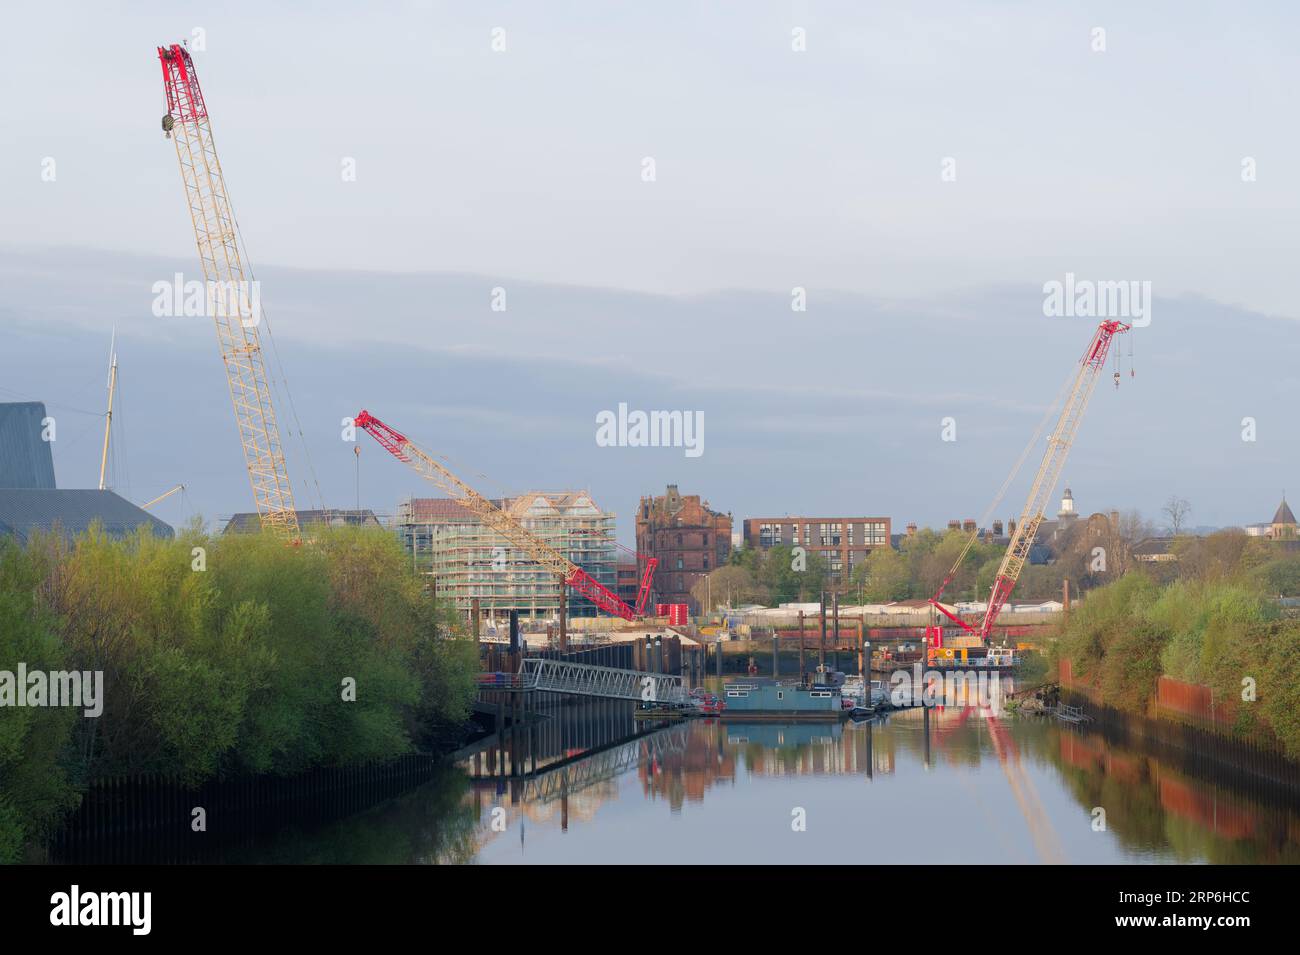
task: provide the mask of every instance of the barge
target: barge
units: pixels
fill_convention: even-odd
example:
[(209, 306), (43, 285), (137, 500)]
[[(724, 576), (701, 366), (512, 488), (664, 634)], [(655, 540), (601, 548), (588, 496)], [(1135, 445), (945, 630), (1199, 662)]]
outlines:
[(837, 722), (847, 718), (850, 712), (843, 705), (840, 687), (826, 684), (796, 684), (748, 682), (725, 684), (722, 700), (724, 707), (720, 715), (723, 721), (798, 721)]

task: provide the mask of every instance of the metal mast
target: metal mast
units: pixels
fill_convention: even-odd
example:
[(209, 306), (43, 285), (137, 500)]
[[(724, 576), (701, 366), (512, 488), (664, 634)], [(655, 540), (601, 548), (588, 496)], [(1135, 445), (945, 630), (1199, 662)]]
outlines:
[[(397, 431), (364, 410), (354, 418), (356, 426), (369, 433), (387, 450), (422, 476), (443, 490), (477, 517), (486, 526), (498, 533), (528, 555), (532, 560), (562, 579), (564, 584), (589, 600), (602, 610), (631, 621), (639, 615), (637, 611), (568, 558), (538, 538), (514, 518), (485, 498)], [(658, 559), (649, 558), (647, 573), (638, 596), (638, 604), (642, 605)]]
[(102, 490), (106, 490), (106, 471), (108, 459), (114, 396), (117, 376), (117, 361), (115, 347), (115, 329), (110, 350), (110, 365), (108, 379), (108, 400), (98, 488)]
[(299, 539), (300, 531), (264, 363), (257, 324), (261, 317), (254, 313), (238, 245), (237, 229), (214, 143), (209, 118), (192, 59), (182, 44), (158, 48), (167, 100), (167, 112), (162, 122), (165, 133), (173, 138), (215, 324), (256, 507), (262, 526), (289, 540)]

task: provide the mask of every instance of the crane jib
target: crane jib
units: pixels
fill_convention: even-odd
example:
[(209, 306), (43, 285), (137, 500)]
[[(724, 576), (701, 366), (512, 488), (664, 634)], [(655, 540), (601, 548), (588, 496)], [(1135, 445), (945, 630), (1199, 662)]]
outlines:
[[(639, 615), (636, 610), (577, 565), (536, 536), (512, 516), (481, 495), (403, 435), (363, 409), (353, 419), (354, 424), (371, 435), (379, 444), (422, 476), (448, 493), (482, 522), (528, 555), (530, 559), (560, 576), (566, 586), (588, 599), (601, 610), (628, 620), (635, 620)], [(638, 597), (639, 606), (649, 590), (647, 578)], [(652, 565), (647, 575), (654, 574)]]

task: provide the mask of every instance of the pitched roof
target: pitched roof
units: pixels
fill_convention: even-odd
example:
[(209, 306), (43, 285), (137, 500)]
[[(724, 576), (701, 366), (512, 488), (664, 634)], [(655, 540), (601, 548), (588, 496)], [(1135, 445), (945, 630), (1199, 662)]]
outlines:
[(1297, 523), (1294, 515), (1289, 506), (1284, 498), (1280, 504), (1272, 520), (1271, 524), (1287, 524), (1294, 525)]
[(1150, 555), (1163, 555), (1171, 552), (1171, 547), (1175, 539), (1171, 537), (1149, 537), (1140, 541), (1132, 548), (1132, 552), (1135, 556)]
[[(474, 514), (457, 501), (445, 498), (413, 498), (403, 503), (399, 511), (399, 522), (417, 524), (451, 522), (474, 522), (478, 520)], [(500, 501), (491, 502), (500, 507)]]
[(98, 520), (109, 537), (120, 538), (131, 535), (140, 526), (146, 527), (157, 537), (173, 537), (173, 529), (162, 521), (111, 491), (90, 489), (0, 488), (0, 535), (12, 535), (24, 544), (34, 531), (50, 532), (58, 528), (65, 537), (74, 537), (86, 531), (92, 522)]
[[(368, 509), (357, 510), (337, 509), (314, 510), (297, 510), (298, 524), (303, 527), (315, 524), (323, 524), (332, 526), (347, 525), (382, 526), (372, 511)], [(261, 527), (260, 516), (254, 512), (242, 512), (232, 515), (222, 533), (236, 532), (241, 533), (258, 531)]]
[(51, 442), (42, 439), (43, 427), (42, 422), (46, 417), (45, 405), (40, 402), (18, 402), (14, 403), (0, 403), (0, 488), (36, 488), (50, 490), (56, 487), (52, 456)]

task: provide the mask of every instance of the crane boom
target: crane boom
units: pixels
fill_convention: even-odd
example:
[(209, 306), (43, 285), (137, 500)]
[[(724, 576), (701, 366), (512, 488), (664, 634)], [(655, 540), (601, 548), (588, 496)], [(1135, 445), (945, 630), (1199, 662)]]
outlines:
[[(1047, 448), (997, 574), (983, 620), (978, 632), (983, 641), (987, 642), (995, 621), (1014, 589), (1044, 517), (1045, 508), (1056, 486), (1089, 400), (1099, 378), (1114, 336), (1128, 331), (1131, 326), (1117, 320), (1107, 320), (1100, 323), (1079, 361), (1079, 367), (1055, 428), (1048, 438)], [(969, 631), (969, 626), (959, 620)]]
[(639, 586), (634, 612), (636, 618), (645, 617), (645, 611), (658, 561), (656, 557), (648, 557), (642, 579)]
[(299, 537), (300, 531), (263, 358), (255, 313), (238, 245), (237, 228), (214, 143), (209, 117), (190, 53), (180, 43), (158, 48), (168, 109), (163, 119), (164, 133), (173, 138), (217, 334), (256, 507), (262, 526), (292, 541)]
[[(564, 584), (606, 612), (631, 620), (638, 616), (637, 611), (568, 558), (537, 537), (514, 518), (484, 497), (400, 433), (363, 409), (354, 419), (355, 425), (370, 434), (379, 444), (422, 476), (443, 490), (469, 510), (486, 526), (499, 534), (544, 568), (562, 579)], [(647, 581), (653, 576), (655, 562), (652, 558), (638, 597), (638, 606), (642, 605), (649, 589)]]

